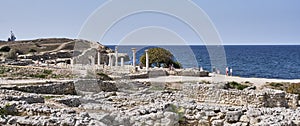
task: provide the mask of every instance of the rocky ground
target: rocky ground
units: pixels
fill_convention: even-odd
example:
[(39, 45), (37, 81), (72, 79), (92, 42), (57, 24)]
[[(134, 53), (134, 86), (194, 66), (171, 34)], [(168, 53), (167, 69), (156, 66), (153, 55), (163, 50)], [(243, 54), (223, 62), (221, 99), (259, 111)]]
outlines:
[[(128, 126), (134, 125), (139, 126), (143, 125), (147, 126), (184, 126), (188, 125), (193, 126), (207, 126), (211, 125), (215, 126), (230, 125), (244, 126), (251, 125), (288, 125), (295, 126), (300, 125), (300, 107), (293, 108), (285, 104), (278, 107), (257, 107), (249, 105), (244, 105), (234, 106), (229, 103), (225, 104), (216, 104), (216, 102), (204, 101), (199, 100), (198, 93), (208, 84), (200, 83), (181, 83), (181, 88), (171, 88), (170, 85), (145, 83), (123, 80), (125, 81), (119, 81), (109, 88), (117, 89), (117, 91), (107, 92), (101, 91), (97, 93), (80, 93), (83, 95), (62, 95), (48, 94), (26, 93), (29, 90), (23, 90), (24, 92), (13, 90), (19, 88), (4, 89), (0, 89), (0, 112), (1, 116), (0, 121), (0, 125), (34, 125), (38, 126), (42, 125), (53, 126), (61, 125), (62, 126), (74, 125), (79, 126), (89, 125), (102, 126), (117, 126), (121, 125)], [(226, 93), (238, 92), (236, 89), (225, 89), (221, 86), (223, 83), (209, 84), (208, 87), (217, 88), (216, 90), (223, 90), (228, 92)], [(256, 90), (247, 88), (240, 92), (251, 92), (256, 92)], [(239, 100), (232, 96), (233, 101)]]

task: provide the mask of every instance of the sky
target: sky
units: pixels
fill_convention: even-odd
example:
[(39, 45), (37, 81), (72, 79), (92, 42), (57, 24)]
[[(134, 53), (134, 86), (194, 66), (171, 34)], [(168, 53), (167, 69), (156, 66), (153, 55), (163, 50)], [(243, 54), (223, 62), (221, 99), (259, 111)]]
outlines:
[[(224, 45), (300, 45), (300, 0), (251, 0), (247, 1), (243, 0), (191, 0), (207, 14), (217, 30), (222, 40)], [(10, 30), (13, 30), (18, 40), (22, 40), (44, 38), (58, 38), (63, 37), (76, 39), (82, 27), (91, 14), (98, 8), (104, 5), (108, 0), (90, 0), (88, 1), (76, 0), (2, 0), (0, 2), (0, 40), (7, 40), (10, 34)], [(130, 23), (134, 21), (136, 23), (134, 28), (147, 25), (154, 25), (170, 27), (191, 45), (203, 44), (199, 38), (184, 24), (172, 17), (160, 14), (150, 13), (142, 13), (127, 18), (121, 21), (116, 25), (111, 30), (101, 41), (102, 44), (109, 45), (113, 45), (118, 44), (119, 38), (127, 34), (134, 27), (128, 27)], [(198, 14), (188, 13), (196, 17)], [(183, 11), (187, 8), (177, 8)], [(100, 19), (99, 24), (102, 24)]]

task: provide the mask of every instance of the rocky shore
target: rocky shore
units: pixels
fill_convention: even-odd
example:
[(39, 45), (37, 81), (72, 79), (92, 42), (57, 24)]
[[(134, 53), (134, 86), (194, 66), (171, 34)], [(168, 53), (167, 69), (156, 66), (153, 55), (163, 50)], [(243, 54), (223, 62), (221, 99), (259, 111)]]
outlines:
[[(134, 125), (139, 126), (143, 125), (148, 126), (210, 126), (234, 125), (238, 126), (259, 125), (263, 126), (268, 125), (288, 125), (295, 126), (300, 125), (300, 109), (298, 106), (298, 96), (284, 92), (270, 89), (262, 90), (257, 90), (254, 88), (248, 88), (241, 90), (226, 88), (226, 83), (219, 83), (207, 84), (199, 82), (197, 83), (186, 82), (178, 84), (152, 83), (148, 83), (124, 80), (124, 81), (105, 83), (112, 84), (102, 91), (92, 92), (80, 91), (85, 95), (68, 94), (59, 95), (50, 88), (57, 88), (58, 84), (56, 86), (46, 85), (50, 92), (36, 92), (28, 93), (32, 90), (45, 87), (22, 86), (23, 91), (17, 91), (18, 88), (8, 89), (0, 89), (0, 104), (1, 112), (0, 125), (31, 125), (38, 126), (42, 125), (53, 126), (61, 125), (62, 126), (82, 126), (86, 125), (105, 126), (120, 126), (118, 125), (129, 126)], [(60, 90), (68, 88), (63, 84), (61, 84)]]

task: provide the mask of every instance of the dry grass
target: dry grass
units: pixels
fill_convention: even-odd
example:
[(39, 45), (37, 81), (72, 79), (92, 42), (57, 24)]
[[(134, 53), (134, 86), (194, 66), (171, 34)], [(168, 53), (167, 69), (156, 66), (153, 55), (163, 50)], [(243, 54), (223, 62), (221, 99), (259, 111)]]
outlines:
[[(49, 51), (57, 49), (58, 47), (65, 43), (66, 44), (62, 49), (66, 50), (70, 50), (74, 49), (74, 47), (75, 41), (71, 39), (59, 38), (50, 38), (48, 39), (44, 39), (28, 40), (24, 41), (6, 42), (2, 42), (0, 43), (0, 47), (7, 46), (8, 46), (12, 49), (15, 49), (24, 53), (25, 54), (31, 53), (29, 51), (29, 50), (33, 49), (37, 51), (37, 53), (43, 52), (45, 51)], [(74, 41), (70, 43), (69, 43), (70, 41)]]

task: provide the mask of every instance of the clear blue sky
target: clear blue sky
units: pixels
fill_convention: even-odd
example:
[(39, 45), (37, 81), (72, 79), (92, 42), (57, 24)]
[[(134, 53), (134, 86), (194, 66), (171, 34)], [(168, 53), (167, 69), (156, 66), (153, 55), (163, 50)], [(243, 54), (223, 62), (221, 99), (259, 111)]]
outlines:
[[(206, 12), (216, 27), (223, 41), (223, 44), (234, 44), (238, 45), (257, 44), (300, 44), (300, 0), (251, 0), (247, 1), (243, 0), (193, 0), (196, 4)], [(7, 40), (10, 31), (12, 28), (18, 39), (30, 39), (56, 37), (76, 38), (84, 22), (93, 11), (107, 1), (105, 0), (89, 0), (87, 1), (79, 0), (10, 0), (0, 0), (0, 40)], [(160, 19), (158, 15), (144, 14), (133, 18), (142, 22), (148, 21), (147, 17)], [(198, 39), (187, 33), (184, 37), (188, 38), (189, 44), (199, 44)], [(110, 35), (101, 43), (106, 44), (117, 44), (113, 42), (113, 35)], [(186, 29), (185, 26), (176, 25), (177, 28), (182, 30)], [(177, 24), (175, 20), (173, 24)]]

